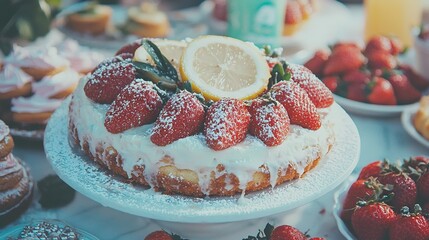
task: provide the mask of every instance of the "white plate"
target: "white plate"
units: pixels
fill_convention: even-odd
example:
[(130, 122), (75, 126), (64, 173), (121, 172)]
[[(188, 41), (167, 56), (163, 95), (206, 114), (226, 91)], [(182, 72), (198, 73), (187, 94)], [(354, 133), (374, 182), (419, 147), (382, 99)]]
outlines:
[(417, 105), (412, 107), (411, 107), (404, 110), (401, 117), (401, 121), (404, 128), (409, 135), (424, 146), (429, 148), (429, 141), (423, 137), (420, 133), (418, 133), (413, 124), (413, 120), (414, 116), (417, 111), (419, 106)]
[(328, 155), (322, 159), (317, 167), (309, 172), (304, 178), (284, 184), (276, 188), (248, 194), (243, 199), (238, 196), (231, 197), (199, 198), (166, 195), (125, 183), (103, 171), (79, 150), (73, 148), (69, 145), (68, 130), (68, 100), (52, 115), (45, 132), (44, 146), (47, 157), (56, 173), (68, 184), (81, 193), (105, 206), (136, 215), (164, 221), (192, 223), (220, 223), (247, 220), (268, 216), (301, 206), (320, 197), (336, 187), (348, 177), (358, 162), (360, 151), (360, 138), (356, 126), (344, 110), (336, 104), (333, 106), (332, 113), (338, 116), (334, 121), (336, 141)]
[(360, 102), (351, 100), (334, 94), (336, 102), (349, 112), (361, 115), (370, 116), (382, 117), (397, 116), (401, 114), (404, 110), (414, 106), (418, 105), (418, 102), (413, 104), (389, 106), (385, 105), (380, 105), (365, 103)]
[(342, 208), (343, 203), (347, 193), (352, 183), (356, 181), (357, 177), (358, 176), (350, 176), (339, 188), (334, 194), (334, 199), (333, 214), (337, 224), (339, 230), (344, 237), (348, 240), (356, 240), (355, 236), (352, 234), (346, 225), (342, 220), (340, 216)]

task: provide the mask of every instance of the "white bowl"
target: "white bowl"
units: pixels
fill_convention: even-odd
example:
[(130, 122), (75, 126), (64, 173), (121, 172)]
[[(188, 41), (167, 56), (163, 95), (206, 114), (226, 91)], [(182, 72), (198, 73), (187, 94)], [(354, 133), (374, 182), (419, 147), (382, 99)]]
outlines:
[(346, 225), (340, 217), (343, 203), (347, 193), (352, 183), (356, 181), (357, 177), (356, 175), (351, 175), (338, 189), (334, 194), (334, 199), (333, 214), (337, 224), (337, 226), (342, 235), (348, 240), (356, 240), (356, 238), (350, 231)]

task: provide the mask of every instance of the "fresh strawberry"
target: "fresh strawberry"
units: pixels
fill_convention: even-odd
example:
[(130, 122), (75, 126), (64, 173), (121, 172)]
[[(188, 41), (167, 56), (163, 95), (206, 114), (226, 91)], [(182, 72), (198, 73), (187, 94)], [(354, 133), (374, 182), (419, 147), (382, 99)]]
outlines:
[(334, 100), (332, 93), (323, 83), (320, 79), (319, 79), (308, 69), (301, 65), (293, 64), (288, 64), (286, 71), (291, 74), (291, 80), (299, 84), (300, 87), (306, 91), (310, 99), (317, 108), (325, 108), (330, 106), (333, 104)]
[(361, 83), (352, 83), (347, 86), (347, 93), (346, 98), (347, 98), (351, 100), (362, 102), (367, 102), (367, 97), (365, 93), (365, 84)]
[(222, 150), (235, 145), (241, 142), (245, 139), (250, 121), (250, 115), (246, 107), (242, 101), (235, 99), (227, 98), (223, 98), (210, 106), (207, 112), (204, 124), (204, 134), (206, 138), (206, 141), (209, 147), (215, 150)]
[(356, 208), (352, 215), (352, 223), (353, 229), (358, 239), (371, 240), (382, 240), (387, 239), (390, 227), (396, 219), (396, 215), (392, 208), (386, 204), (377, 202), (373, 203), (366, 203), (359, 202), (359, 204)]
[(289, 24), (296, 24), (302, 22), (303, 18), (299, 3), (296, 1), (288, 1), (287, 3), (286, 10), (285, 19), (284, 23)]
[(400, 66), (399, 64), (399, 69), (403, 71), (404, 73), (408, 78), (408, 79), (415, 88), (420, 90), (422, 91), (428, 88), (429, 86), (429, 79), (425, 78), (422, 76), (416, 73), (409, 65), (401, 64)]
[(382, 185), (374, 178), (364, 179), (359, 179), (353, 183), (349, 189), (343, 204), (342, 212), (341, 213), (341, 217), (346, 223), (350, 223), (352, 215), (358, 201), (362, 201), (362, 200), (366, 201), (376, 196), (381, 194), (382, 190)]
[(394, 223), (391, 225), (389, 233), (390, 240), (405, 240), (403, 239), (412, 240), (425, 240), (429, 239), (429, 223), (427, 219), (421, 214), (421, 209), (419, 205), (415, 205), (415, 213), (410, 213), (408, 207), (401, 208), (401, 212)]
[(110, 106), (107, 112), (104, 124), (107, 130), (112, 133), (119, 133), (128, 129), (144, 125), (155, 121), (162, 107), (162, 100), (155, 90), (154, 90), (152, 85), (140, 79), (137, 79), (123, 89)]
[(376, 161), (367, 165), (363, 168), (362, 169), (358, 177), (358, 179), (367, 179), (370, 177), (379, 177), (383, 168), (383, 165), (389, 164), (385, 161), (384, 162), (380, 161)]
[(390, 37), (389, 39), (391, 44), (391, 52), (389, 52), (393, 55), (397, 55), (403, 52), (404, 51), (404, 47), (402, 43), (398, 38), (394, 37)]
[(379, 51), (391, 54), (390, 53), (392, 52), (392, 47), (391, 40), (388, 38), (384, 36), (378, 35), (380, 36), (375, 36), (370, 39), (367, 43), (365, 50), (365, 53), (367, 56), (373, 52), (378, 51)]
[(338, 77), (334, 76), (327, 76), (322, 79), (322, 81), (329, 90), (334, 93), (336, 92), (338, 85)]
[(421, 98), (421, 93), (411, 85), (406, 75), (399, 71), (387, 71), (383, 74), (384, 78), (388, 80), (391, 84), (394, 90), (396, 98), (397, 98), (398, 104), (408, 104), (416, 102)]
[(383, 184), (386, 185), (388, 184), (393, 186), (393, 191), (394, 195), (392, 200), (388, 203), (398, 212), (403, 206), (409, 206), (407, 207), (413, 206), (417, 201), (417, 187), (415, 181), (407, 175), (402, 172), (398, 171), (392, 171), (394, 172), (384, 173), (377, 179)]
[(272, 232), (271, 237), (268, 239), (273, 240), (307, 240), (307, 238), (304, 233), (293, 227), (288, 225), (280, 225), (282, 226), (277, 226)]
[(421, 176), (417, 181), (417, 186), (419, 197), (423, 202), (429, 202), (429, 172), (427, 172)]
[(328, 51), (324, 50), (319, 50), (315, 52), (314, 56), (305, 63), (304, 66), (307, 68), (317, 76), (321, 76), (323, 73), (323, 69), (327, 60), (328, 59), (330, 54)]
[(417, 181), (420, 176), (425, 173), (428, 169), (429, 163), (429, 158), (425, 156), (416, 156), (404, 161), (402, 165), (402, 170), (410, 176), (413, 180)]
[(354, 48), (347, 48), (343, 47), (334, 51), (329, 57), (325, 65), (324, 72), (323, 70), (324, 75), (334, 75), (339, 74), (358, 69), (365, 63), (365, 58), (359, 50)]
[(127, 53), (132, 54), (133, 57), (137, 47), (138, 49), (141, 45), (141, 39), (140, 39), (133, 42), (127, 44), (121, 47), (115, 54), (115, 55), (119, 55), (123, 53)]
[(256, 136), (268, 146), (275, 146), (281, 144), (284, 140), (289, 130), (290, 121), (286, 109), (280, 103), (275, 100), (271, 100), (255, 99), (252, 103), (249, 109), (249, 112), (251, 116), (250, 121), (249, 130), (250, 134)]
[(160, 230), (151, 233), (144, 238), (144, 240), (173, 240), (173, 237), (165, 231)]
[(290, 119), (290, 123), (298, 125), (308, 129), (315, 130), (319, 129), (321, 125), (320, 117), (317, 111), (317, 109), (308, 96), (307, 92), (302, 89), (298, 84), (292, 81), (283, 81), (274, 85), (271, 89), (272, 96), (283, 105), (288, 113)]
[(338, 51), (344, 49), (352, 49), (356, 50), (361, 51), (361, 49), (359, 45), (357, 43), (353, 42), (337, 42), (331, 47), (333, 52)]
[(93, 73), (98, 69), (104, 67), (113, 63), (116, 63), (124, 61), (128, 61), (132, 60), (133, 56), (132, 54), (128, 53), (124, 53), (117, 55), (113, 57), (108, 58), (104, 60), (95, 67), (91, 73)]
[(368, 54), (367, 53), (368, 61), (368, 66), (373, 69), (394, 69), (397, 65), (397, 61), (395, 57), (389, 53), (382, 51), (373, 51)]
[(112, 103), (116, 98), (123, 88), (132, 82), (135, 78), (135, 70), (132, 64), (127, 62), (116, 62), (103, 67), (98, 68), (90, 77), (84, 88), (87, 97), (95, 102), (104, 104), (105, 103)]
[(365, 70), (356, 69), (345, 73), (342, 78), (343, 81), (350, 84), (356, 83), (361, 84), (365, 84), (369, 82), (370, 80), (370, 75), (369, 71)]
[(374, 79), (370, 82), (368, 84), (366, 89), (369, 93), (367, 98), (370, 103), (384, 105), (396, 105), (397, 101), (394, 92), (393, 88), (389, 81), (383, 78), (379, 77), (374, 77)]
[(204, 121), (205, 112), (202, 104), (195, 96), (187, 91), (182, 91), (172, 96), (167, 102), (157, 118), (152, 130), (152, 134), (150, 138), (153, 143), (159, 146), (165, 146), (179, 139), (193, 135), (199, 132), (202, 128)]

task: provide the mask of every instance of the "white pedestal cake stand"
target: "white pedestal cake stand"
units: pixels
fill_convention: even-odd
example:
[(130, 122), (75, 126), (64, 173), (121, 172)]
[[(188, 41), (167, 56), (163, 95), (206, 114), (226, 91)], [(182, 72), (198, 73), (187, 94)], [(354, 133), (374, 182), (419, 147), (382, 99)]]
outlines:
[(47, 126), (45, 133), (44, 146), (47, 157), (56, 173), (68, 184), (82, 194), (106, 206), (128, 213), (156, 220), (163, 227), (189, 238), (204, 236), (208, 237), (242, 228), (244, 221), (253, 220), (253, 221), (298, 207), (310, 202), (322, 196), (336, 187), (348, 177), (358, 162), (360, 151), (360, 138), (356, 127), (351, 119), (340, 106), (334, 104), (332, 113), (338, 116), (334, 121), (335, 143), (328, 155), (322, 158), (318, 166), (306, 174), (304, 178), (287, 183), (271, 189), (248, 194), (244, 198), (239, 196), (229, 197), (199, 198), (166, 195), (155, 192), (151, 189), (147, 190), (122, 181), (101, 169), (79, 150), (69, 144), (68, 123), (68, 99), (53, 115)]

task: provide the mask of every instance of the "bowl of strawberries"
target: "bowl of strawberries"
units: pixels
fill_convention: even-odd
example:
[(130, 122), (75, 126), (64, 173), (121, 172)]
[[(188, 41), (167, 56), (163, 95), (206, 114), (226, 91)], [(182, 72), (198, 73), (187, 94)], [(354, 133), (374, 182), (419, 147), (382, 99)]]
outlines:
[(347, 239), (354, 240), (366, 239), (395, 240), (403, 239), (414, 240), (420, 239), (424, 240), (429, 239), (429, 158), (424, 156), (417, 156), (403, 161), (400, 163), (391, 163), (386, 160), (373, 162), (364, 167), (356, 179), (348, 181), (335, 195), (334, 216), (336, 220), (340, 231)]
[(359, 114), (377, 116), (390, 116), (399, 115), (403, 110), (419, 101), (423, 91), (429, 87), (429, 81), (414, 71), (413, 67), (406, 63), (406, 50), (398, 39), (381, 36), (375, 36), (368, 41), (364, 47), (354, 42), (337, 42), (328, 49), (317, 50), (312, 57), (303, 64), (320, 78), (325, 84), (335, 95), (336, 101), (348, 111)]

